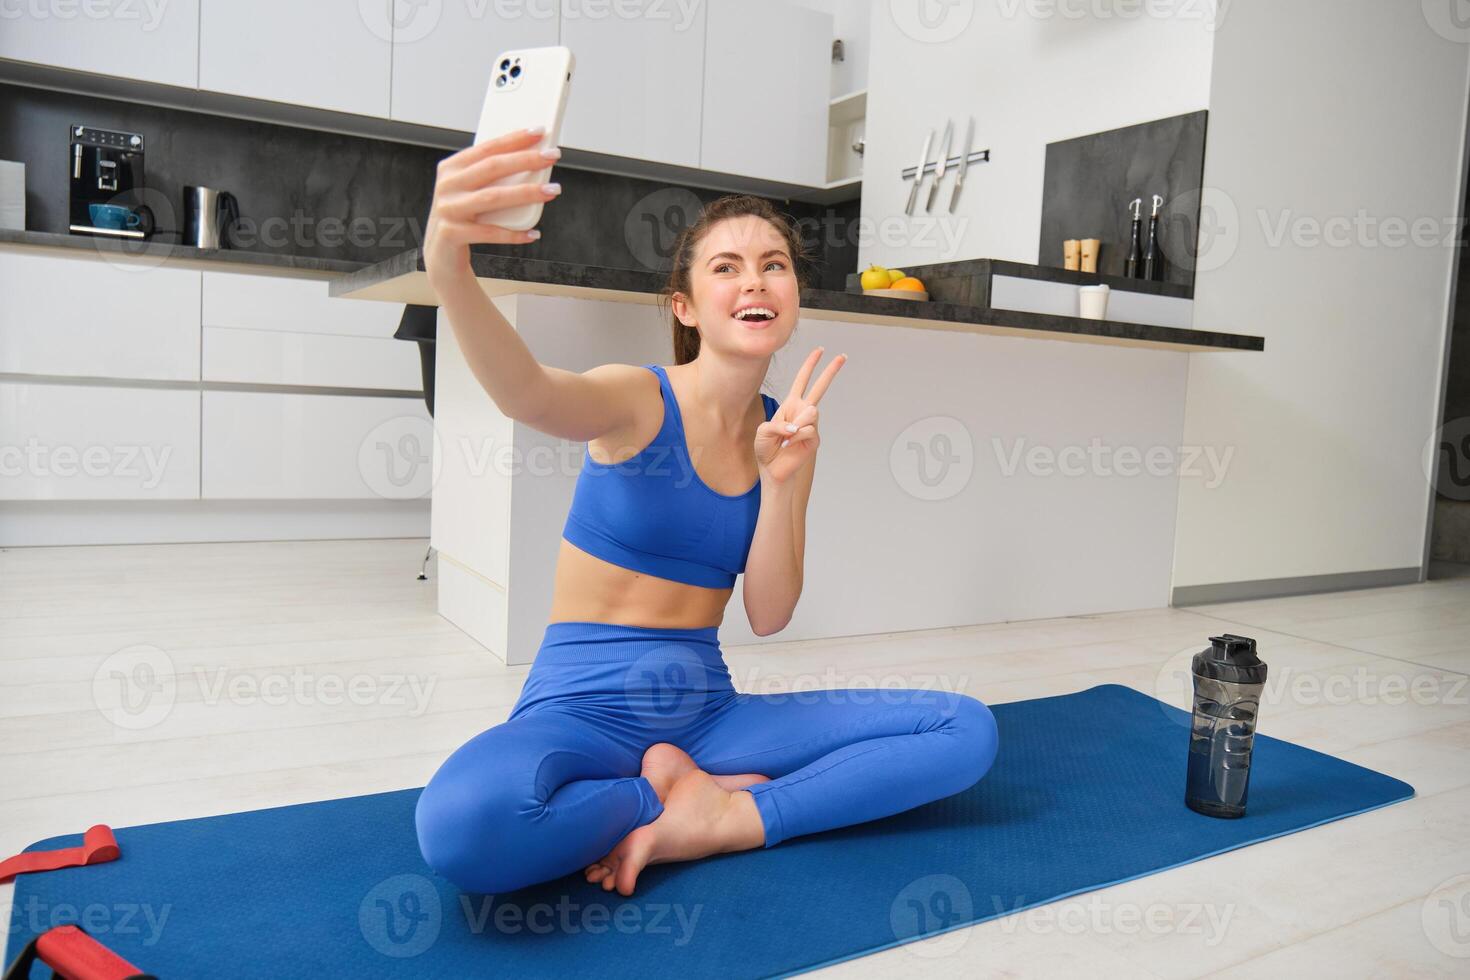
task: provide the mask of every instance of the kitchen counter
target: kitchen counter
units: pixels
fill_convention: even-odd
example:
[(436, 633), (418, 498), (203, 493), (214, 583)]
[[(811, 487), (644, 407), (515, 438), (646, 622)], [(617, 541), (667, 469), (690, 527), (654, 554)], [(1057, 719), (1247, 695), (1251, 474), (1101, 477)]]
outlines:
[[(868, 323), (879, 325), (1194, 352), (1264, 350), (1264, 338), (1257, 336), (1117, 320), (1094, 320), (1052, 312), (1037, 312), (977, 304), (908, 300), (818, 289), (803, 289), (801, 295), (802, 319)], [(511, 255), (472, 252), (472, 267), (487, 295), (528, 295), (561, 296), (644, 304), (656, 303), (666, 278), (661, 273), (530, 259)], [(437, 306), (439, 302), (426, 277), (421, 249), (413, 249), (387, 260), (360, 268), (330, 283), (329, 296), (379, 300)]]
[(0, 229), (0, 250), (42, 252), (84, 259), (93, 258), (113, 262), (156, 266), (167, 265), (177, 268), (199, 268), (231, 272), (267, 274), (298, 278), (329, 279), (362, 269), (366, 263), (359, 262), (230, 249), (206, 249), (162, 242), (104, 238), (97, 236)]
[[(1149, 280), (1024, 263), (1008, 260), (980, 258), (918, 265), (908, 265), (903, 268), (908, 274), (919, 276), (925, 283), (931, 298), (956, 302), (984, 302), (980, 297), (955, 291), (959, 283), (968, 283), (973, 287), (988, 288), (996, 276), (1028, 279), (1072, 285), (1107, 284), (1109, 289), (1183, 299), (1193, 299), (1193, 286), (1159, 280)], [(860, 291), (861, 271), (846, 276), (846, 288), (850, 291)]]

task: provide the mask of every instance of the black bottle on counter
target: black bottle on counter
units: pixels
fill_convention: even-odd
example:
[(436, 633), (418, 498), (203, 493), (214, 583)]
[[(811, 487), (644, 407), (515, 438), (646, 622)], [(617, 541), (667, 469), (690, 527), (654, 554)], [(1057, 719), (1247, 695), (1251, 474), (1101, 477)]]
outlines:
[(1144, 269), (1142, 278), (1149, 280), (1154, 280), (1162, 269), (1162, 264), (1157, 237), (1158, 227), (1158, 210), (1164, 199), (1155, 193), (1152, 197), (1153, 206), (1149, 223), (1147, 247), (1144, 258)]
[(1133, 211), (1131, 226), (1130, 243), (1125, 261), (1124, 276), (1135, 278), (1139, 276), (1139, 267), (1141, 259), (1141, 198), (1135, 198), (1128, 206)]

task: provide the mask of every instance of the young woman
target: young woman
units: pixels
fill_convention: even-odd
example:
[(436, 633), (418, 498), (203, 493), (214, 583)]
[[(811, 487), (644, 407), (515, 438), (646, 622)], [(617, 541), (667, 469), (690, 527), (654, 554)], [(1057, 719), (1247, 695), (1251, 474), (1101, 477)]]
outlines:
[(674, 366), (605, 364), (580, 374), (540, 364), (480, 289), (469, 266), (469, 244), (531, 242), (537, 235), (476, 223), (477, 213), (555, 197), (557, 185), (489, 188), (489, 180), (545, 165), (536, 133), (519, 132), (472, 146), (441, 162), (425, 239), (425, 267), (471, 369), (501, 412), (545, 433), (588, 444), (560, 547), (551, 619), (511, 717), (459, 747), (432, 777), (417, 803), (416, 828), (425, 862), (465, 891), (496, 894), (582, 870), (589, 881), (630, 896), (645, 865), (775, 845), (789, 838), (888, 816), (969, 788), (989, 770), (997, 750), (996, 726), (988, 707), (972, 697), (927, 690), (860, 689), (762, 695), (736, 693), (716, 636), (737, 574), (744, 573), (744, 608), (755, 633), (768, 636), (787, 625), (803, 588), (806, 513), (818, 447), (818, 405), (846, 358), (839, 354), (812, 384), (822, 348), (811, 351), (781, 403), (759, 392), (772, 357), (791, 337), (799, 315), (798, 236), (767, 201), (743, 195), (718, 199), (678, 238), (668, 288), (673, 317)]

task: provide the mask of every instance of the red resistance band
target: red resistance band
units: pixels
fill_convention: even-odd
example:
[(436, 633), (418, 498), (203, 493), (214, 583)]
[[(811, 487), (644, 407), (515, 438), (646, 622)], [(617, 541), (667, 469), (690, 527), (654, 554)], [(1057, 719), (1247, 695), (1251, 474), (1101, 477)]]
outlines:
[(55, 970), (54, 976), (68, 980), (157, 980), (151, 975), (145, 974), (75, 925), (63, 925), (51, 929), (34, 939), (5, 973), (5, 980), (28, 980), (33, 964), (38, 960)]
[(110, 827), (104, 824), (97, 824), (86, 830), (82, 846), (43, 851), (36, 851), (19, 854), (0, 862), (0, 884), (10, 881), (17, 874), (54, 870), (60, 868), (101, 863), (117, 859), (121, 853)]

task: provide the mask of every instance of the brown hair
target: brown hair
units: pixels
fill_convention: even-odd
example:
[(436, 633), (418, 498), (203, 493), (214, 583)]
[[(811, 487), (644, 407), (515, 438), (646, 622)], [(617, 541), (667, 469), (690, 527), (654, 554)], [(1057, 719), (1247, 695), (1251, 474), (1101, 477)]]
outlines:
[[(674, 293), (681, 292), (687, 297), (692, 297), (691, 272), (696, 251), (707, 233), (719, 222), (730, 218), (751, 215), (767, 220), (782, 234), (791, 255), (798, 286), (806, 285), (801, 263), (808, 258), (801, 238), (789, 217), (781, 213), (766, 199), (750, 195), (725, 195), (705, 205), (696, 221), (681, 231), (676, 241), (672, 255), (672, 267), (662, 295), (671, 302)], [(700, 349), (700, 336), (697, 328), (684, 325), (676, 315), (671, 315), (674, 364), (685, 364), (695, 359)]]

